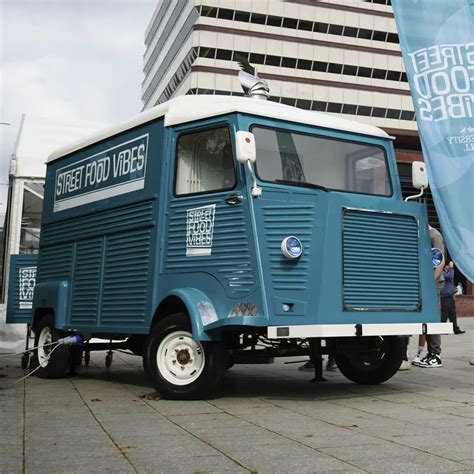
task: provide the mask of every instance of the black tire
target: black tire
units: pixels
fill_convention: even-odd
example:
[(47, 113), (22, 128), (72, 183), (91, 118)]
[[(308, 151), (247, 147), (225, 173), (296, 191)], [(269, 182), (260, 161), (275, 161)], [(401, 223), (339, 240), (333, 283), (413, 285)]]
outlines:
[(335, 360), (338, 367), (342, 374), (350, 380), (359, 384), (370, 385), (379, 384), (391, 378), (398, 370), (405, 354), (405, 345), (401, 338), (393, 337), (371, 337), (369, 338), (364, 338), (360, 352), (352, 351), (346, 354), (339, 345), (339, 350), (335, 354)]
[[(51, 379), (64, 377), (70, 365), (70, 348), (66, 345), (48, 346), (36, 349), (33, 353), (30, 364), (30, 371), (35, 370), (39, 365), (39, 357), (38, 350), (43, 352), (47, 356), (51, 354), (42, 367), (38, 368), (35, 373), (38, 377)], [(65, 335), (55, 328), (54, 319), (53, 315), (45, 315), (40, 321), (35, 331), (35, 348), (39, 345), (41, 335), (43, 331), (49, 331), (51, 338), (51, 342), (54, 342)]]
[[(192, 339), (191, 327), (187, 314), (177, 313), (166, 317), (160, 321), (152, 328), (147, 346), (145, 370), (147, 370), (155, 389), (165, 398), (179, 400), (208, 398), (214, 395), (220, 384), (224, 370), (224, 364), (226, 360), (226, 355), (221, 343), (213, 342), (197, 342)], [(184, 384), (179, 384), (179, 376), (183, 377)], [(160, 361), (161, 371), (158, 362), (158, 357)], [(197, 361), (201, 361), (200, 365)]]

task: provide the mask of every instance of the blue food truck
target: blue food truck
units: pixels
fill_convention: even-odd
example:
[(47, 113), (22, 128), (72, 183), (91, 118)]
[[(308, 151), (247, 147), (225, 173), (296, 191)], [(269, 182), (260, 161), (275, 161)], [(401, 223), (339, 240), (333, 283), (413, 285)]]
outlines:
[[(264, 100), (231, 96), (181, 96), (146, 111), (131, 120), (54, 152), (48, 159), (36, 280), (27, 318), (35, 334), (35, 351), (29, 367), (43, 378), (60, 377), (91, 350), (122, 347), (140, 355), (154, 387), (165, 397), (182, 399), (206, 396), (217, 388), (225, 370), (234, 364), (268, 362), (279, 356), (333, 356), (342, 374), (356, 383), (378, 384), (395, 375), (404, 355), (403, 335), (451, 333), (451, 324), (440, 324), (425, 206), (402, 199), (391, 136), (375, 127)], [(12, 298), (8, 321), (15, 323), (19, 308)], [(102, 343), (90, 342), (93, 337), (107, 340)], [(12, 293), (21, 288), (12, 284)]]

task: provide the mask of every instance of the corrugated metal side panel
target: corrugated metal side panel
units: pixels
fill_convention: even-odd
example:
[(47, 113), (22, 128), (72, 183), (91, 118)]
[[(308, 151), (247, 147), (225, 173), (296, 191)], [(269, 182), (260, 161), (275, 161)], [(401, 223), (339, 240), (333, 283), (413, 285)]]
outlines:
[(71, 275), (73, 256), (73, 243), (51, 247), (41, 248), (40, 251), (38, 265), (38, 282), (55, 281), (69, 279)]
[(39, 281), (51, 281), (66, 280), (71, 284), (69, 323), (73, 325), (136, 325), (144, 322), (146, 301), (149, 285), (149, 270), (151, 266), (151, 237), (154, 224), (154, 204), (157, 200), (152, 199), (95, 213), (75, 219), (71, 219), (45, 226), (42, 235), (40, 255), (40, 274)]
[(132, 227), (136, 228), (151, 224), (154, 199), (146, 201), (132, 204), (114, 209), (99, 212), (74, 219), (67, 220), (57, 223), (46, 225), (42, 228), (41, 246), (48, 246), (52, 244), (78, 240), (89, 237), (108, 234), (125, 231)]
[(343, 302), (345, 310), (418, 310), (421, 304), (419, 262), (418, 223), (413, 216), (352, 210), (346, 210), (343, 215)]
[(99, 290), (101, 270), (103, 238), (78, 242), (76, 247), (74, 277), (72, 288), (71, 315), (71, 324), (81, 324), (94, 323), (98, 309), (100, 289)]
[[(270, 259), (272, 288), (277, 292), (284, 290), (308, 290), (308, 277), (310, 269), (311, 247), (311, 238), (314, 221), (315, 206), (311, 205), (293, 205), (289, 204), (284, 206), (280, 205), (268, 205), (263, 207), (265, 238)], [(296, 265), (296, 262), (283, 258), (281, 251), (281, 245), (282, 239), (293, 234), (298, 237), (302, 243), (304, 250)]]
[(169, 224), (165, 270), (169, 272), (188, 272), (204, 271), (217, 275), (219, 280), (224, 282), (227, 294), (234, 297), (247, 295), (253, 290), (256, 283), (254, 268), (251, 257), (248, 224), (245, 218), (243, 205), (232, 207), (220, 202), (216, 205), (213, 236), (212, 254), (204, 257), (192, 257), (186, 256), (187, 217), (186, 209), (208, 204), (195, 199), (192, 203), (185, 201), (172, 203)]
[(118, 234), (107, 238), (105, 248), (105, 261), (102, 300), (102, 309), (100, 320), (102, 325), (135, 325), (146, 321), (147, 295), (150, 276), (151, 254), (151, 242), (152, 234), (150, 228), (137, 231)]

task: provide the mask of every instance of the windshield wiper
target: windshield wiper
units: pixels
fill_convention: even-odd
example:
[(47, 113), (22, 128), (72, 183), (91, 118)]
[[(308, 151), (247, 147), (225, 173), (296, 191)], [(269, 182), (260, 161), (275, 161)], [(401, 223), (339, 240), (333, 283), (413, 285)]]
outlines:
[(285, 184), (296, 186), (307, 187), (307, 188), (318, 189), (327, 192), (331, 191), (329, 189), (321, 185), (311, 183), (303, 181), (294, 181), (279, 179), (275, 179), (275, 182)]

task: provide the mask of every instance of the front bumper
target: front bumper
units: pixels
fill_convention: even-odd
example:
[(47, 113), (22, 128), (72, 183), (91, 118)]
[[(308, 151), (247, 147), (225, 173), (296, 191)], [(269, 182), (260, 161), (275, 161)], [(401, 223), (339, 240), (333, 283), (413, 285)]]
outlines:
[(453, 334), (453, 327), (452, 323), (443, 323), (404, 323), (382, 324), (344, 324), (322, 325), (304, 325), (282, 326), (270, 326), (267, 330), (267, 337), (271, 339), (282, 339), (295, 338), (299, 339), (314, 338), (349, 337), (374, 336), (405, 336), (425, 334)]

